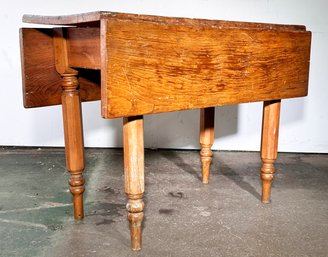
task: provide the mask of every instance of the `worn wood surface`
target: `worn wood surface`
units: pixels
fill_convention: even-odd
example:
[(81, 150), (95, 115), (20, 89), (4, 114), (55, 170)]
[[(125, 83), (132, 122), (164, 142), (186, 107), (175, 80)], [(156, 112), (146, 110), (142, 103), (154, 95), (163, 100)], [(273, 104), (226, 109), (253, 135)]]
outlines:
[(66, 28), (66, 34), (68, 46), (68, 62), (70, 67), (73, 67), (89, 69), (100, 70), (100, 28)]
[(270, 23), (242, 22), (217, 20), (199, 19), (195, 18), (169, 17), (149, 15), (145, 15), (113, 12), (105, 11), (98, 11), (94, 12), (77, 14), (55, 16), (33, 15), (28, 14), (24, 15), (22, 21), (26, 23), (30, 23), (52, 25), (67, 25), (85, 27), (99, 26), (100, 21), (110, 19), (117, 19), (129, 21), (141, 21), (165, 24), (180, 24), (196, 26), (202, 26), (226, 28), (238, 28), (266, 30), (305, 31), (305, 26), (301, 25), (272, 24)]
[[(55, 105), (61, 104), (61, 77), (56, 70), (53, 43), (53, 29), (43, 29), (24, 28), (20, 30), (21, 55), (22, 67), (23, 93), (24, 104), (25, 108)], [(79, 84), (81, 99), (83, 101), (92, 101), (100, 99), (100, 71), (90, 70), (81, 70), (79, 73)]]
[(277, 101), (268, 101), (264, 102), (263, 107), (262, 131), (261, 144), (261, 153), (262, 165), (261, 169), (262, 189), (262, 203), (270, 203), (271, 187), (274, 175), (275, 170), (274, 163), (277, 157), (278, 143), (279, 128), (280, 114), (280, 109), (281, 101), (279, 100)]
[[(304, 26), (222, 21), (152, 16), (106, 12), (94, 12), (84, 14), (61, 16), (43, 16), (25, 15), (22, 21), (30, 23), (77, 26), (63, 29), (21, 29), (21, 38), (24, 102), (25, 107), (33, 107), (60, 104), (62, 98), (67, 167), (70, 172), (70, 187), (74, 201), (74, 216), (78, 219), (83, 218), (83, 202), (84, 180), (82, 173), (84, 167), (82, 122), (80, 100), (96, 100), (100, 98), (99, 89), (101, 83), (102, 115), (106, 118), (123, 117), (125, 191), (128, 198), (127, 209), (131, 232), (131, 244), (133, 250), (141, 250), (141, 235), (144, 204), (143, 200), (144, 186), (143, 114), (201, 108), (200, 136), (203, 182), (207, 184), (212, 156), (211, 147), (214, 140), (214, 106), (257, 101), (264, 101), (261, 152), (262, 203), (270, 203), (270, 193), (274, 170), (274, 162), (277, 157), (280, 99), (305, 96), (307, 92), (311, 36)], [(75, 77), (79, 73), (79, 81)]]
[(222, 105), (305, 96), (307, 93), (311, 32), (262, 29), (230, 28), (215, 26), (208, 26), (206, 22), (198, 26), (191, 21), (186, 23), (173, 21), (164, 23), (154, 21), (108, 18), (106, 26), (106, 45), (107, 57), (102, 72), (106, 74), (106, 80), (102, 84), (102, 113), (104, 117), (108, 118), (200, 108)]
[(99, 26), (99, 22), (102, 17), (110, 14), (112, 12), (102, 12), (96, 11), (98, 12), (92, 12), (79, 14), (65, 15), (55, 16), (33, 15), (27, 14), (23, 15), (23, 17), (22, 21), (26, 23), (44, 24), (51, 25), (72, 25), (87, 26), (89, 27), (93, 25), (98, 27)]
[(66, 163), (67, 168), (70, 173), (69, 186), (73, 197), (74, 219), (81, 219), (84, 217), (83, 198), (84, 187), (85, 181), (83, 177), (84, 163), (84, 150), (83, 137), (82, 118), (81, 101), (80, 97), (78, 79), (77, 80), (78, 71), (69, 67), (68, 58), (68, 52), (67, 41), (64, 34), (64, 29), (60, 28), (55, 28), (53, 31), (53, 44), (55, 63), (55, 67), (58, 73), (61, 77), (62, 95), (62, 104), (63, 122), (65, 143)]
[(73, 197), (73, 201), (74, 215), (75, 219), (81, 219), (84, 217), (83, 198), (83, 193), (85, 189), (84, 185), (85, 181), (82, 174), (84, 169), (84, 148), (83, 139), (82, 116), (81, 105), (78, 87), (78, 81), (75, 76), (77, 74), (63, 74), (62, 85), (62, 104), (63, 120), (65, 144), (66, 160), (66, 164), (67, 168), (70, 173), (69, 186), (70, 184), (70, 191)]
[(77, 71), (73, 69), (69, 66), (68, 55), (68, 41), (65, 36), (64, 33), (64, 29), (62, 28), (54, 28), (53, 31), (53, 45), (55, 62), (55, 66), (57, 73), (59, 73), (62, 77), (62, 74), (72, 74), (77, 75), (78, 73)]
[(123, 128), (124, 150), (124, 167), (125, 189), (128, 199), (127, 207), (128, 213), (128, 219), (130, 223), (131, 246), (133, 250), (140, 250), (142, 242), (142, 226), (144, 203), (142, 198), (144, 191), (144, 156), (143, 125), (143, 116), (138, 116), (136, 117), (128, 117), (123, 119)]
[(210, 107), (208, 108), (204, 108), (200, 109), (200, 139), (201, 151), (200, 151), (202, 166), (202, 182), (205, 184), (209, 183), (210, 167), (212, 159), (212, 152), (211, 148), (214, 142), (214, 133), (215, 113), (215, 109), (214, 107)]
[[(96, 12), (79, 15), (59, 16), (24, 16), (24, 21), (48, 24), (60, 24), (81, 26), (85, 28), (67, 28), (68, 48), (68, 59), (70, 66), (97, 70), (102, 69), (102, 76), (94, 71), (85, 82), (80, 78), (82, 101), (99, 99), (99, 87), (92, 87), (102, 82), (102, 113), (104, 117), (109, 118), (207, 107), (219, 105), (303, 96), (307, 94), (307, 88), (310, 46), (310, 32), (306, 32), (304, 26), (284, 25), (177, 18), (104, 12)], [(59, 104), (58, 76), (53, 74), (45, 87), (43, 76), (37, 66), (28, 64), (36, 62), (37, 57), (31, 58), (30, 49), (24, 49), (22, 56), (28, 55), (24, 60), (27, 73), (23, 78), (25, 86), (25, 107)], [(44, 47), (44, 56), (47, 57), (48, 70), (51, 70), (51, 53), (47, 53), (50, 48)], [(90, 27), (90, 23), (98, 22), (96, 27)]]

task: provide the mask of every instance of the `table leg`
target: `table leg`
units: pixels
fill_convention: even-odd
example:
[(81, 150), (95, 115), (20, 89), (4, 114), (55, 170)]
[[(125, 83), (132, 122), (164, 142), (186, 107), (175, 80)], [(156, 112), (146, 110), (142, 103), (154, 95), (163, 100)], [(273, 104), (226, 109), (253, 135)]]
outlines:
[(83, 193), (85, 189), (84, 186), (85, 181), (82, 174), (84, 167), (84, 154), (83, 139), (82, 118), (80, 97), (78, 87), (78, 81), (75, 73), (70, 74), (62, 74), (62, 106), (65, 140), (66, 162), (67, 169), (70, 173), (69, 186), (70, 184), (70, 191), (73, 195), (74, 215), (74, 219), (81, 219), (84, 217), (83, 204)]
[(207, 108), (204, 108), (200, 109), (200, 139), (201, 151), (200, 151), (202, 166), (202, 179), (203, 183), (207, 184), (209, 180), (210, 168), (212, 157), (212, 152), (211, 148), (214, 142), (214, 125), (215, 107), (211, 107)]
[(274, 163), (277, 157), (278, 136), (279, 130), (280, 110), (280, 106), (281, 102), (279, 99), (274, 101), (265, 101), (263, 105), (262, 135), (261, 142), (261, 152), (262, 166), (261, 170), (262, 188), (262, 203), (270, 203), (271, 186), (273, 179), (275, 170)]
[(135, 117), (128, 117), (123, 119), (124, 154), (124, 162), (125, 192), (128, 198), (127, 208), (128, 212), (128, 219), (130, 223), (131, 245), (133, 250), (141, 250), (142, 234), (142, 226), (144, 203), (142, 198), (144, 191), (144, 152), (143, 129), (143, 116), (137, 116)]

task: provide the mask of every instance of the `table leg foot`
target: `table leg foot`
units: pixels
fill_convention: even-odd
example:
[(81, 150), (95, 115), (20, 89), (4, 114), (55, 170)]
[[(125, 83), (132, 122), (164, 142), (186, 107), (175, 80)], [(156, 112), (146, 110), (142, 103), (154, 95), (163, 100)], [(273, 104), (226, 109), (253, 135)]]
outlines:
[(128, 197), (127, 209), (128, 211), (128, 219), (130, 223), (131, 245), (132, 250), (140, 250), (142, 241), (142, 222), (144, 215), (143, 213), (144, 205), (142, 198), (144, 191), (144, 153), (143, 130), (143, 116), (138, 116), (136, 117), (128, 117), (123, 119), (124, 154), (124, 167), (125, 187), (125, 191)]
[(214, 142), (214, 121), (215, 109), (214, 107), (210, 107), (208, 108), (204, 108), (200, 110), (200, 139), (201, 151), (200, 151), (202, 166), (202, 182), (206, 185), (209, 181), (210, 167), (212, 159), (212, 155), (213, 155), (211, 148)]
[(262, 159), (263, 164), (262, 165), (261, 171), (262, 187), (262, 203), (270, 203), (271, 187), (271, 186), (273, 179), (275, 170), (274, 167), (274, 160), (264, 159)]
[(204, 184), (208, 184), (209, 182), (210, 167), (212, 159), (212, 151), (210, 146), (206, 146), (202, 145), (202, 148), (200, 152), (202, 165), (202, 181)]
[(131, 246), (132, 250), (141, 250), (142, 238), (142, 221), (144, 216), (143, 211), (144, 207), (144, 203), (142, 199), (142, 195), (136, 196), (131, 196), (130, 194), (129, 199), (127, 205), (128, 214), (128, 218), (130, 225)]
[(82, 171), (79, 172), (81, 173), (76, 173), (76, 174), (71, 172), (69, 181), (70, 189), (71, 194), (72, 192), (73, 200), (74, 214), (74, 218), (78, 220), (83, 219), (84, 215), (83, 200), (83, 193), (85, 190), (84, 186), (85, 182), (84, 177), (83, 179)]
[(275, 169), (274, 167), (274, 163), (277, 157), (278, 138), (279, 130), (280, 110), (280, 106), (281, 102), (280, 100), (268, 101), (264, 102), (263, 109), (262, 131), (261, 148), (261, 153), (262, 165), (261, 169), (262, 189), (262, 203), (270, 203), (271, 193), (271, 186), (274, 176)]

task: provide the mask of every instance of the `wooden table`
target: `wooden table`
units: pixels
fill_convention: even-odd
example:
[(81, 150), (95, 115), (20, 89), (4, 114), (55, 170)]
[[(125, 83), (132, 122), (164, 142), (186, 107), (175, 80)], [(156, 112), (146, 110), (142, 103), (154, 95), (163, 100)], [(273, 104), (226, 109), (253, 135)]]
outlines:
[(211, 146), (214, 140), (214, 107), (219, 106), (259, 101), (263, 101), (263, 118), (261, 150), (262, 203), (270, 203), (270, 190), (274, 172), (274, 162), (277, 156), (277, 148), (281, 99), (306, 96), (308, 91), (308, 82), (311, 34), (304, 26), (251, 23), (163, 17), (107, 12), (94, 12), (84, 14), (50, 17), (44, 16), (24, 15), (23, 21), (29, 23), (56, 25), (64, 25), (54, 28), (24, 28), (20, 29), (24, 104), (26, 108), (62, 104), (67, 168), (70, 173), (69, 183), (74, 203), (74, 217), (81, 220), (84, 216), (83, 207), (84, 178), (82, 174), (84, 167), (83, 139), (81, 101), (101, 100), (101, 113), (104, 118), (116, 118), (123, 117), (125, 189), (128, 199), (127, 207), (130, 224), (132, 250), (141, 250), (141, 224), (143, 219), (144, 167), (143, 115), (200, 108), (200, 140), (203, 183), (208, 183), (209, 173), (212, 156)]

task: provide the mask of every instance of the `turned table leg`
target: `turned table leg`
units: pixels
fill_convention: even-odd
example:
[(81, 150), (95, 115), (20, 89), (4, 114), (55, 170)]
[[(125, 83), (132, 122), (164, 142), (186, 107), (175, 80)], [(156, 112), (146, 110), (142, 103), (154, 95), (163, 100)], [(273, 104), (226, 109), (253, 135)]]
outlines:
[(80, 97), (78, 89), (78, 81), (75, 72), (70, 74), (62, 74), (62, 108), (65, 140), (66, 162), (67, 169), (70, 173), (69, 186), (70, 184), (70, 191), (73, 195), (74, 215), (74, 219), (81, 219), (84, 217), (83, 204), (84, 180), (82, 173), (84, 169), (84, 157), (83, 136), (82, 121)]
[(274, 101), (265, 101), (263, 105), (262, 135), (261, 142), (261, 152), (262, 166), (261, 170), (262, 188), (262, 203), (270, 203), (271, 186), (273, 179), (275, 170), (274, 163), (277, 157), (278, 138), (279, 128), (280, 112), (280, 108), (281, 100), (276, 100)]
[(207, 184), (209, 180), (210, 168), (212, 157), (212, 152), (211, 148), (214, 142), (214, 125), (215, 107), (208, 107), (210, 108), (206, 108), (200, 109), (200, 139), (201, 151), (200, 151), (202, 166), (202, 182), (206, 184)]
[(144, 203), (142, 198), (144, 191), (144, 153), (143, 130), (143, 116), (137, 116), (135, 117), (128, 117), (123, 119), (124, 154), (124, 166), (125, 188), (125, 192), (128, 198), (127, 208), (128, 212), (128, 219), (130, 223), (131, 244), (132, 250), (140, 250), (142, 241), (142, 226)]

